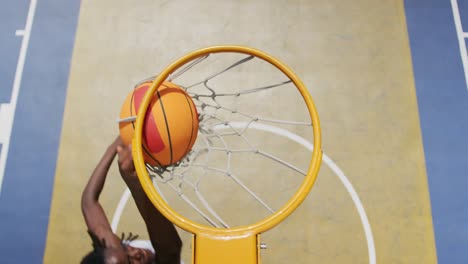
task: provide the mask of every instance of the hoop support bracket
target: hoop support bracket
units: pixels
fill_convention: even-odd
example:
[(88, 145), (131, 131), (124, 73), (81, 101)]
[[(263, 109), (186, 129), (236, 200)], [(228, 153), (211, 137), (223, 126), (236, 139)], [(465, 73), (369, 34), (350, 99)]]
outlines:
[(260, 263), (259, 251), (260, 247), (259, 239), (257, 234), (251, 234), (247, 236), (240, 237), (215, 236), (207, 234), (193, 235), (193, 246), (192, 263), (195, 264), (214, 263), (233, 264), (243, 263), (248, 264)]

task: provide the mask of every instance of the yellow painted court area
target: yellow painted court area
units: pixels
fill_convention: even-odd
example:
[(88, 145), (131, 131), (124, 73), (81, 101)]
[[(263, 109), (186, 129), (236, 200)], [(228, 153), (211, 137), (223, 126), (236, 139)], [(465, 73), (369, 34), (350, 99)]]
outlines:
[[(261, 250), (262, 263), (437, 263), (421, 136), (408, 39), (402, 1), (372, 1), (368, 0), (346, 1), (149, 1), (82, 1), (67, 96), (44, 263), (76, 263), (92, 248), (80, 208), (81, 193), (94, 167), (107, 147), (118, 133), (117, 119), (124, 99), (133, 86), (144, 78), (158, 74), (173, 61), (191, 51), (208, 46), (223, 44), (245, 45), (262, 50), (276, 57), (293, 69), (308, 89), (316, 105), (321, 121), (324, 160), (315, 185), (303, 204), (279, 226), (261, 236), (260, 242), (267, 244), (267, 249)], [(101, 201), (110, 221), (126, 188), (114, 163), (101, 196)], [(138, 233), (142, 239), (147, 239), (146, 230), (134, 204), (131, 200), (124, 209), (117, 231)], [(277, 180), (267, 181), (261, 173), (271, 169), (262, 164), (244, 161), (242, 169), (258, 179), (258, 184), (276, 188), (279, 193), (270, 193), (271, 199), (282, 199), (281, 190), (286, 184), (279, 170)], [(213, 200), (219, 195), (219, 205), (229, 216), (250, 219), (249, 212), (238, 198), (227, 199), (216, 191), (224, 182), (206, 187)], [(284, 101), (282, 95), (262, 98), (268, 112), (280, 108), (282, 112), (303, 118), (305, 108), (297, 107), (293, 101)], [(304, 157), (302, 145), (292, 143), (280, 146), (300, 163), (307, 162), (309, 157)], [(185, 263), (191, 262), (191, 235), (181, 230), (184, 245), (182, 258)], [(278, 142), (265, 138), (274, 147)]]

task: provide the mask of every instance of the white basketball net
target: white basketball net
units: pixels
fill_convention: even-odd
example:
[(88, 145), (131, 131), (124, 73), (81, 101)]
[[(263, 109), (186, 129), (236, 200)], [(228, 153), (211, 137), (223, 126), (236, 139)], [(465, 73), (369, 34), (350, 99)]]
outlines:
[[(169, 76), (167, 80), (178, 84), (190, 94), (199, 112), (199, 131), (197, 140), (192, 150), (177, 164), (163, 168), (147, 166), (157, 190), (172, 207), (195, 221), (204, 221), (215, 227), (227, 228), (256, 221), (278, 210), (295, 192), (306, 174), (312, 152), (274, 134), (279, 130), (301, 135), (312, 141), (312, 126), (306, 106), (300, 93), (288, 77), (269, 63), (257, 57), (234, 53), (220, 53), (203, 56), (188, 63)], [(257, 216), (245, 217), (248, 211)], [(239, 210), (247, 212), (240, 215)], [(182, 205), (176, 205), (182, 200)]]

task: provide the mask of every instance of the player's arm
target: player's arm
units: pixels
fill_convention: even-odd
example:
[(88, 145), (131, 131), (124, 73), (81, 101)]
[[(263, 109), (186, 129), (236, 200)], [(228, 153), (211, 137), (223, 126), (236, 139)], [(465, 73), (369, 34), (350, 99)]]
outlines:
[(146, 225), (150, 238), (152, 244), (156, 252), (156, 257), (157, 263), (166, 264), (171, 264), (180, 263), (180, 254), (182, 243), (180, 238), (173, 224), (162, 215), (154, 206), (146, 195), (137, 177), (133, 163), (132, 155), (130, 146), (125, 147), (118, 147), (119, 159), (119, 167), (122, 177), (129, 188), (135, 201), (137, 207)]
[(99, 197), (104, 186), (104, 185), (108, 171), (117, 153), (117, 146), (121, 143), (118, 137), (107, 149), (100, 161), (94, 170), (82, 194), (81, 206), (83, 215), (88, 228), (88, 231), (93, 233), (100, 241), (105, 241), (106, 247), (118, 247), (120, 244), (120, 240), (112, 231), (109, 222), (99, 201)]

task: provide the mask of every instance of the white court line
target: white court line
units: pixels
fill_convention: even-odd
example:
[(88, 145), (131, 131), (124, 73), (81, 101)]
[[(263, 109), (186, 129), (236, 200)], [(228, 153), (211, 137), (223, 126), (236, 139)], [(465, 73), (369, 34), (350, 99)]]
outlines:
[(15, 31), (16, 36), (19, 32), (23, 31), (23, 38), (20, 51), (17, 65), (15, 75), (12, 92), (11, 101), (9, 104), (2, 104), (0, 116), (2, 117), (0, 125), (1, 137), (2, 148), (0, 155), (0, 193), (2, 186), (10, 140), (12, 127), (19, 94), (24, 66), (26, 56), (29, 44), (30, 35), (36, 8), (37, 0), (31, 0), (27, 17), (25, 29)]
[[(339, 178), (351, 197), (354, 204), (358, 212), (364, 231), (367, 242), (368, 250), (369, 264), (376, 264), (376, 253), (372, 230), (363, 205), (357, 193), (353, 187), (351, 183), (342, 170), (327, 156), (324, 151), (322, 159), (325, 163)], [(272, 126), (256, 123), (248, 124), (249, 128), (266, 131), (277, 134), (290, 139), (302, 145), (308, 149), (312, 152), (314, 146), (309, 141), (287, 130)], [(247, 126), (246, 124), (240, 122), (238, 123), (234, 122), (229, 125), (238, 128)]]
[(457, 33), (458, 40), (459, 44), (460, 54), (462, 61), (464, 69), (466, 85), (467, 90), (468, 88), (468, 58), (467, 49), (466, 45), (465, 38), (468, 38), (468, 34), (467, 32), (463, 32), (462, 26), (458, 4), (457, 0), (451, 0), (452, 9), (453, 13), (454, 21)]
[[(338, 177), (348, 192), (356, 208), (360, 218), (364, 231), (367, 243), (369, 263), (372, 264), (376, 264), (376, 250), (371, 227), (363, 205), (357, 193), (349, 180), (344, 173), (333, 161), (330, 157), (323, 153), (323, 161)], [(245, 128), (246, 126), (258, 130), (267, 131), (290, 139), (302, 145), (311, 151), (313, 150), (313, 145), (307, 140), (287, 130), (272, 126), (255, 123), (233, 122), (228, 124), (234, 128)], [(124, 193), (118, 204), (117, 209), (112, 218), (112, 229), (115, 233), (122, 213), (130, 193), (127, 188)]]
[(111, 224), (111, 228), (114, 233), (116, 233), (117, 232), (118, 224), (120, 220), (122, 214), (126, 204), (131, 195), (130, 189), (126, 188), (119, 202), (113, 217)]

